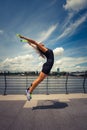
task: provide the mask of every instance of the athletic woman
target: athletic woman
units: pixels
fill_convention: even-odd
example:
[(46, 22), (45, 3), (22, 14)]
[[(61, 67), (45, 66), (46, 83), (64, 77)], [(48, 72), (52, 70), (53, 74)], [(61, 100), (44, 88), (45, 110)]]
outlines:
[(37, 79), (34, 81), (33, 82), (31, 85), (30, 87), (29, 85), (29, 87), (26, 91), (28, 101), (29, 100), (32, 98), (31, 95), (33, 91), (39, 83), (45, 79), (49, 73), (54, 63), (54, 55), (52, 50), (45, 47), (44, 44), (40, 43), (37, 42), (29, 38), (27, 38), (23, 36), (19, 35), (19, 37), (25, 40), (27, 40), (27, 41), (29, 44), (30, 45), (35, 48), (36, 48), (36, 49), (43, 58), (46, 57), (47, 60), (46, 63), (43, 64), (42, 70), (39, 75)]

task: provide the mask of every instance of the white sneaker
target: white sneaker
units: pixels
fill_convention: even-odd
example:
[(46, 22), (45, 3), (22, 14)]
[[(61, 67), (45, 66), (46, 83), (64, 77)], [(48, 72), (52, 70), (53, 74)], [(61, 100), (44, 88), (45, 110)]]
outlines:
[(32, 97), (29, 91), (30, 90), (26, 90), (27, 100), (30, 101)]

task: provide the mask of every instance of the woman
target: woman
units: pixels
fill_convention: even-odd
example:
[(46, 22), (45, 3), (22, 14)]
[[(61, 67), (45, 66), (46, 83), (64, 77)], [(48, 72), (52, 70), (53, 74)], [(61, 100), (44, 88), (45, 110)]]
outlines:
[(32, 83), (30, 87), (26, 90), (27, 98), (29, 100), (32, 98), (31, 95), (33, 91), (39, 83), (45, 79), (49, 73), (54, 63), (54, 55), (52, 50), (47, 48), (42, 44), (35, 41), (29, 38), (27, 38), (23, 36), (19, 35), (20, 38), (27, 40), (27, 41), (29, 44), (30, 45), (35, 48), (36, 48), (36, 49), (43, 58), (46, 57), (47, 60), (46, 63), (43, 64), (42, 70), (39, 75), (37, 79)]

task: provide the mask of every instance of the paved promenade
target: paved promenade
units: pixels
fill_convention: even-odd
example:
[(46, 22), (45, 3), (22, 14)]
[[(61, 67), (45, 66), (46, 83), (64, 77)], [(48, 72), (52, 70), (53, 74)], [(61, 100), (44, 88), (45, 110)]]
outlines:
[(24, 95), (5, 95), (7, 96), (0, 95), (0, 130), (87, 130), (87, 94), (84, 94), (80, 93), (78, 94), (59, 94), (41, 95), (33, 95), (33, 97), (31, 101), (30, 102), (26, 100), (26, 96)]

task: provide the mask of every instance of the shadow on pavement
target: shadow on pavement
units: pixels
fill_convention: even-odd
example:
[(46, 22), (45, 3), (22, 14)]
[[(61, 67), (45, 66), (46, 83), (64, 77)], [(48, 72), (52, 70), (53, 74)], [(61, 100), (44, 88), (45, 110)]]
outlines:
[(33, 110), (42, 109), (61, 109), (69, 106), (68, 105), (68, 104), (64, 102), (60, 102), (56, 101), (47, 100), (45, 101), (39, 101), (37, 106), (33, 107), (32, 111)]

